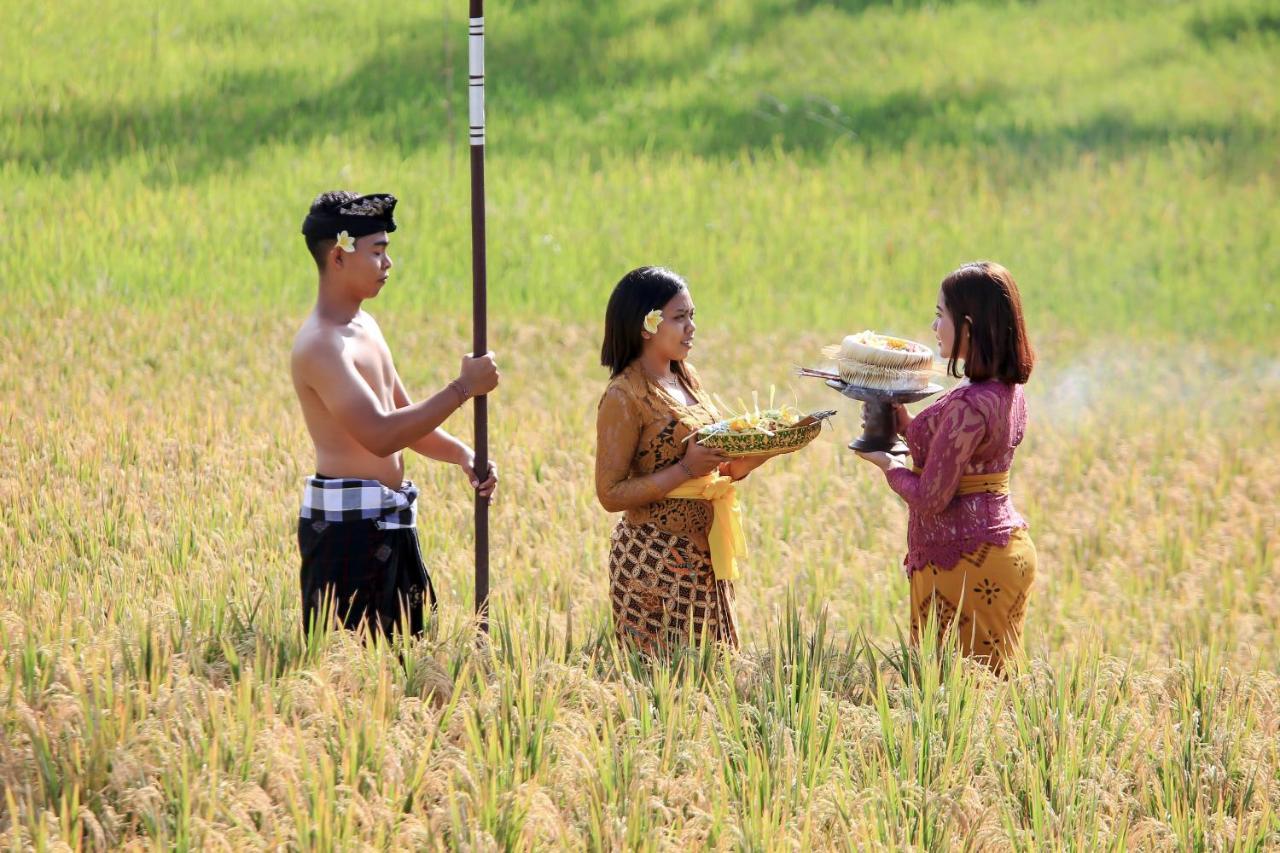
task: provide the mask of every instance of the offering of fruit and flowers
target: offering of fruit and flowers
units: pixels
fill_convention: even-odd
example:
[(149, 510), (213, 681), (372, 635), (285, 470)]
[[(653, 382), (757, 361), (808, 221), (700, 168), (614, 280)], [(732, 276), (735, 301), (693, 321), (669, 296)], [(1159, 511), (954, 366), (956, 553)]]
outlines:
[(738, 413), (701, 428), (694, 434), (699, 444), (719, 449), (729, 456), (774, 455), (798, 450), (814, 440), (820, 432), (824, 421), (836, 413), (832, 410), (815, 412), (806, 415), (796, 407), (785, 404), (779, 407), (749, 408), (739, 405)]

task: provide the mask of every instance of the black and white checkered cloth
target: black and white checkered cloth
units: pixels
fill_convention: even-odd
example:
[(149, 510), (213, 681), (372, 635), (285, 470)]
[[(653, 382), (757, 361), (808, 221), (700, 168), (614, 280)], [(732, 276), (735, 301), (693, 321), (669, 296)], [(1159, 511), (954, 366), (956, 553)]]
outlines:
[(417, 498), (420, 490), (410, 481), (405, 481), (399, 490), (393, 490), (376, 480), (344, 478), (322, 478), (313, 476), (306, 479), (300, 514), (303, 519), (345, 522), (373, 519), (380, 529), (412, 528), (416, 526)]

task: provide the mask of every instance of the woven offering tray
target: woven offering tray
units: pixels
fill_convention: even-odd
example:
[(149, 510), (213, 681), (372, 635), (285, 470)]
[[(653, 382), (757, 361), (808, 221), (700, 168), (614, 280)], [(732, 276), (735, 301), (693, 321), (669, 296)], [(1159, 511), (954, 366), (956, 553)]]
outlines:
[[(836, 414), (834, 410), (821, 411), (802, 416), (797, 413), (791, 414), (784, 406), (784, 410), (772, 410), (726, 419), (702, 428), (695, 434), (700, 445), (721, 450), (729, 457), (770, 456), (796, 451), (813, 441), (819, 434), (826, 419)], [(781, 425), (784, 421), (793, 419), (793, 424)]]
[(930, 385), (935, 370), (932, 350), (923, 344), (897, 337), (882, 335), (868, 330), (857, 334), (846, 336), (840, 345), (823, 347), (823, 355), (835, 363), (840, 379), (847, 385), (881, 391), (908, 392), (922, 390)]

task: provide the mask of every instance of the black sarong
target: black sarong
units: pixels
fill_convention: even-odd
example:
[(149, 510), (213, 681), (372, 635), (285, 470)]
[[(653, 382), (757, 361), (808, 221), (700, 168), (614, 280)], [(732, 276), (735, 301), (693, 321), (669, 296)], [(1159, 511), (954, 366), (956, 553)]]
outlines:
[(411, 636), (421, 636), (424, 623), (424, 594), (434, 611), (436, 597), (423, 561), (415, 528), (379, 529), (375, 521), (331, 522), (299, 518), (298, 539), (302, 562), (300, 573), (304, 630), (309, 632), (317, 627), (325, 627), (331, 611), (345, 628), (355, 630), (363, 621), (389, 638), (394, 633), (406, 629)]

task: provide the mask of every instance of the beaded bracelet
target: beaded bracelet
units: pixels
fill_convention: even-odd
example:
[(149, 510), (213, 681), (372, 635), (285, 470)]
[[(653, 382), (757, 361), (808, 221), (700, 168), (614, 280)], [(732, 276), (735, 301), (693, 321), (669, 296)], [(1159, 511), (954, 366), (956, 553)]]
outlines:
[(688, 466), (682, 458), (677, 463), (687, 475), (691, 479), (697, 479), (697, 477), (694, 473)]

